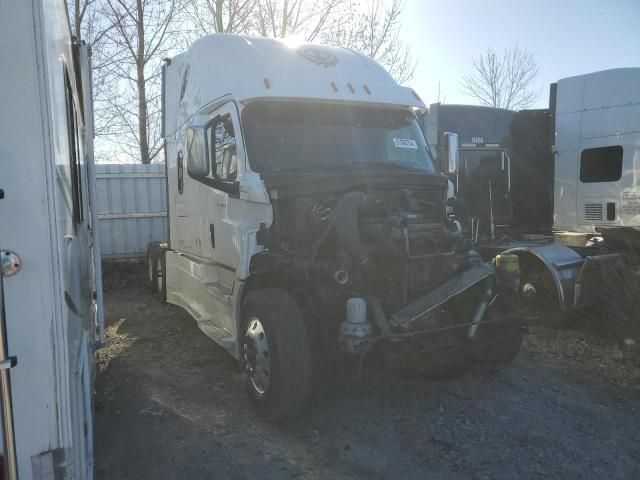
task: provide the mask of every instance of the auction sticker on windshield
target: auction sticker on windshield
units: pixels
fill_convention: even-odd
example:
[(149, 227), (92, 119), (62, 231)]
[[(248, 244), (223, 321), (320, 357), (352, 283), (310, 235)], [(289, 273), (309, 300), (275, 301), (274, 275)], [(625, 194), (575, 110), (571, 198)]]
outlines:
[(393, 138), (393, 142), (396, 148), (405, 148), (417, 150), (418, 148), (417, 144), (414, 139)]

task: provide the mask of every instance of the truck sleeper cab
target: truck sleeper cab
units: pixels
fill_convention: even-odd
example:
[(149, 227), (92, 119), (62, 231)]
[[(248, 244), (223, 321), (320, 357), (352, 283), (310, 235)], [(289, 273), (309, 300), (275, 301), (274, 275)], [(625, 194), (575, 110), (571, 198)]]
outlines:
[(292, 46), (281, 40), (215, 34), (196, 41), (188, 51), (171, 59), (164, 67), (163, 122), (166, 149), (170, 239), (167, 245), (151, 243), (148, 254), (150, 285), (167, 301), (185, 308), (196, 320), (201, 329), (243, 364), (249, 398), (264, 418), (279, 420), (299, 412), (310, 390), (312, 370), (327, 356), (342, 354), (361, 359), (368, 354), (380, 354), (395, 368), (416, 367), (425, 372), (448, 370), (471, 357), (476, 367), (496, 368), (510, 362), (520, 347), (520, 329), (508, 310), (509, 288), (501, 295), (494, 270), (458, 241), (461, 232), (446, 217), (447, 178), (436, 171), (416, 116), (426, 106), (412, 90), (398, 86), (377, 63), (353, 51), (308, 44)]

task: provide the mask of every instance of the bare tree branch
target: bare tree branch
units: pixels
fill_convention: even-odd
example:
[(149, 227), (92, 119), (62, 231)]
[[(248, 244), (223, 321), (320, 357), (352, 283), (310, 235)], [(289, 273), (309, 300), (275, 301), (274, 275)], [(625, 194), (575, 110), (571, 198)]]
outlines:
[(401, 42), (399, 37), (401, 16), (404, 6), (404, 0), (392, 0), (390, 4), (379, 0), (371, 0), (363, 14), (356, 3), (351, 3), (348, 9), (350, 13), (332, 22), (331, 28), (326, 30), (319, 38), (322, 43), (349, 48), (366, 54), (384, 66), (398, 83), (405, 83), (413, 77), (416, 65), (410, 54), (409, 48)]
[(463, 77), (461, 85), (461, 91), (479, 101), (484, 105), (500, 108), (513, 109), (522, 109), (531, 105), (538, 98), (539, 91), (535, 87), (535, 83), (539, 70), (532, 53), (519, 49), (518, 45), (511, 49), (506, 49), (502, 56), (498, 56), (490, 46), (485, 53), (472, 61), (474, 72)]

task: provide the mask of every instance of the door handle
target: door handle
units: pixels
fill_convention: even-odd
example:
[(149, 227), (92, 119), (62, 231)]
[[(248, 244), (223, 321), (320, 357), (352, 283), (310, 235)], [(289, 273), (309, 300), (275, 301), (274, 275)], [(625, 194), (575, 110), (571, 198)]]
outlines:
[(177, 175), (178, 191), (179, 195), (183, 193), (184, 185), (184, 173), (183, 156), (182, 151), (179, 151), (177, 159)]
[(210, 224), (210, 229), (209, 227), (210, 235), (211, 246), (214, 250), (215, 248), (215, 229), (214, 224)]

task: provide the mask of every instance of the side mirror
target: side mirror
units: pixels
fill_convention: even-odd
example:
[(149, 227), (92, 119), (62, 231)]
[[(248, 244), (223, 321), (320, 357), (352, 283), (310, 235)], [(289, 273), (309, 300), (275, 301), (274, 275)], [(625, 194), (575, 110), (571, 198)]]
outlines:
[(447, 139), (448, 163), (448, 174), (454, 174), (458, 172), (458, 134), (451, 132), (445, 132), (444, 134)]
[(204, 177), (208, 175), (210, 170), (210, 164), (208, 156), (208, 150), (206, 147), (206, 140), (205, 129), (202, 127), (191, 127), (187, 129), (186, 142), (187, 169), (190, 176), (195, 177)]

